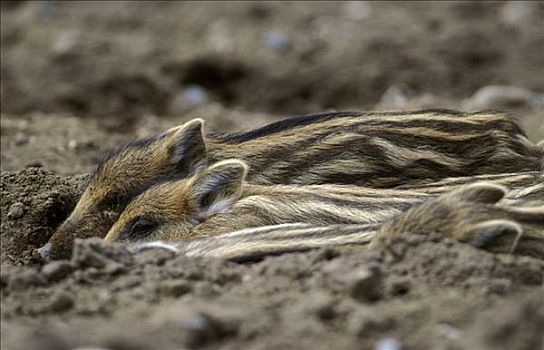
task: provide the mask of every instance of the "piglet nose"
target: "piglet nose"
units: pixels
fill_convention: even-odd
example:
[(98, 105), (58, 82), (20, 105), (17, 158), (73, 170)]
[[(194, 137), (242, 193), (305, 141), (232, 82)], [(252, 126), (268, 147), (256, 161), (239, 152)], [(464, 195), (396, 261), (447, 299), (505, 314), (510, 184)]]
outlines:
[(46, 260), (49, 260), (51, 251), (51, 243), (49, 242), (42, 247), (38, 249), (38, 251), (42, 258)]

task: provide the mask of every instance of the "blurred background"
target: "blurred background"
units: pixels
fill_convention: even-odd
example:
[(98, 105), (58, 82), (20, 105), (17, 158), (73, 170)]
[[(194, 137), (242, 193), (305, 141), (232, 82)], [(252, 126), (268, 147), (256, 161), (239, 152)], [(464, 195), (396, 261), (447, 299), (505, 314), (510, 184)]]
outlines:
[(1, 54), (2, 170), (19, 169), (30, 165), (46, 167), (62, 174), (87, 172), (105, 151), (124, 141), (158, 132), (198, 116), (206, 119), (208, 129), (218, 132), (248, 129), (290, 116), (336, 110), (410, 109), (432, 107), (446, 107), (470, 111), (491, 108), (506, 110), (515, 115), (534, 141), (544, 138), (544, 3), (527, 1), (487, 2), (379, 2), (361, 1), (339, 2), (75, 2), (1, 1)]

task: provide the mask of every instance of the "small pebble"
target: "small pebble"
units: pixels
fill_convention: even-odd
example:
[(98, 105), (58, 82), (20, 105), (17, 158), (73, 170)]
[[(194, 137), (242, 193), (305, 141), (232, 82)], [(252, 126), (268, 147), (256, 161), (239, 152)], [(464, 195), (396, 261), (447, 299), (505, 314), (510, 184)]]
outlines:
[(210, 322), (209, 322), (208, 318), (203, 315), (197, 315), (195, 316), (183, 321), (182, 326), (183, 329), (193, 332), (203, 332), (207, 330), (210, 326)]
[(219, 340), (236, 333), (239, 326), (239, 322), (227, 318), (225, 319), (221, 319), (202, 313), (198, 313), (182, 321), (181, 327), (186, 336), (186, 342), (189, 347), (198, 347)]
[(69, 141), (67, 145), (68, 149), (72, 150), (87, 149), (96, 149), (97, 145), (92, 141), (81, 142), (77, 140), (73, 139)]
[(15, 202), (17, 203), (12, 204), (9, 209), (7, 215), (8, 219), (18, 219), (24, 216), (24, 215), (26, 211), (26, 206), (19, 202)]
[(288, 49), (290, 45), (289, 40), (285, 34), (280, 31), (275, 30), (267, 32), (263, 35), (262, 41), (264, 45), (276, 51), (284, 51)]
[(384, 338), (377, 343), (375, 349), (378, 350), (400, 350), (401, 348), (401, 344), (396, 339), (392, 338)]
[(78, 147), (78, 143), (77, 140), (73, 139), (68, 142), (68, 147), (70, 150), (74, 150)]
[(26, 144), (29, 142), (29, 137), (26, 133), (19, 131), (15, 136), (15, 144), (18, 146)]
[(208, 94), (205, 88), (198, 85), (188, 85), (182, 92), (180, 97), (183, 104), (189, 107), (195, 107), (200, 106), (206, 104), (209, 100)]
[(209, 318), (204, 315), (200, 314), (183, 321), (181, 327), (186, 333), (186, 343), (190, 346), (197, 346), (202, 345), (209, 342), (215, 338), (215, 332)]
[(176, 93), (171, 100), (169, 107), (169, 113), (173, 114), (173, 115), (186, 113), (187, 111), (191, 109), (200, 107), (210, 102), (210, 97), (206, 89), (198, 85), (189, 85), (182, 90)]

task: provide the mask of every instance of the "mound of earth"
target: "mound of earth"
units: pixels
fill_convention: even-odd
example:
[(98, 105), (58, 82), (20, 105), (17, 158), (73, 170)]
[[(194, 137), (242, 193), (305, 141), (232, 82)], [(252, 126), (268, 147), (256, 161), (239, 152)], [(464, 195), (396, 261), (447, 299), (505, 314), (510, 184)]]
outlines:
[(436, 242), (423, 237), (404, 237), (390, 242), (385, 248), (373, 251), (360, 250), (344, 253), (329, 249), (303, 254), (292, 254), (268, 258), (255, 264), (241, 265), (217, 260), (193, 259), (163, 251), (149, 251), (132, 256), (124, 247), (107, 244), (100, 240), (77, 241), (72, 260), (52, 262), (41, 267), (9, 267), (2, 270), (2, 349), (71, 349), (81, 346), (95, 346), (110, 349), (240, 348), (281, 349), (311, 348), (322, 349), (400, 348), (405, 349), (441, 348), (466, 349), (536, 349), (542, 346), (541, 330), (544, 326), (544, 308), (541, 289), (544, 271), (544, 262), (535, 259), (493, 255), (450, 241)]

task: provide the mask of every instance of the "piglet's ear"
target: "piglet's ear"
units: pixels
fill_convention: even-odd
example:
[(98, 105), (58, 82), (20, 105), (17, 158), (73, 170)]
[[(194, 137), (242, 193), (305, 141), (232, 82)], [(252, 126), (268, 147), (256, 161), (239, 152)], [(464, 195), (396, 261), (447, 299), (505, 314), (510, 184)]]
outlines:
[(498, 252), (507, 253), (512, 253), (515, 249), (523, 233), (523, 230), (520, 225), (515, 222), (510, 220), (499, 219), (497, 220), (491, 220), (480, 223), (473, 226), (468, 229), (466, 235), (469, 242), (476, 247)]
[(188, 176), (200, 168), (206, 166), (207, 162), (207, 151), (202, 129), (204, 121), (200, 118), (196, 118), (180, 126), (172, 128), (164, 133), (164, 147), (166, 154), (168, 165), (174, 165), (179, 173), (184, 176)]
[(479, 182), (462, 187), (450, 194), (447, 194), (464, 201), (482, 203), (489, 204), (493, 204), (499, 201), (505, 196), (506, 192), (506, 188), (500, 185), (490, 182)]
[(197, 174), (191, 182), (190, 187), (192, 194), (199, 206), (204, 216), (209, 216), (228, 209), (242, 194), (243, 187), (246, 176), (249, 167), (243, 162), (239, 160), (234, 159), (219, 162)]

